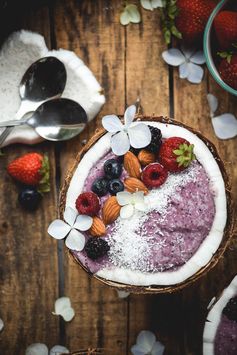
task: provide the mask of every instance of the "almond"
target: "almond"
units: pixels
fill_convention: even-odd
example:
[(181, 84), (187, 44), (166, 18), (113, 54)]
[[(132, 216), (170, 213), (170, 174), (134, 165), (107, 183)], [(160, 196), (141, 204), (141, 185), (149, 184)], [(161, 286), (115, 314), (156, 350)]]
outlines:
[(110, 224), (115, 221), (118, 217), (120, 213), (121, 206), (119, 205), (116, 197), (115, 196), (111, 196), (106, 200), (102, 209), (102, 217), (105, 224), (105, 225)]
[(99, 236), (97, 237), (104, 235), (106, 231), (106, 228), (104, 223), (99, 217), (95, 216), (94, 218), (93, 216), (93, 222), (91, 227), (89, 231), (89, 233), (93, 236)]
[(140, 151), (138, 155), (138, 159), (140, 162), (142, 166), (146, 166), (147, 165), (155, 162), (156, 161), (155, 154), (144, 149)]
[(125, 169), (128, 173), (130, 177), (134, 177), (138, 179), (140, 179), (141, 175), (141, 165), (138, 159), (132, 152), (128, 151), (124, 156), (124, 167)]
[(131, 192), (142, 191), (143, 191), (145, 195), (148, 193), (148, 189), (147, 188), (142, 181), (136, 178), (131, 177), (124, 179), (124, 185), (127, 191)]

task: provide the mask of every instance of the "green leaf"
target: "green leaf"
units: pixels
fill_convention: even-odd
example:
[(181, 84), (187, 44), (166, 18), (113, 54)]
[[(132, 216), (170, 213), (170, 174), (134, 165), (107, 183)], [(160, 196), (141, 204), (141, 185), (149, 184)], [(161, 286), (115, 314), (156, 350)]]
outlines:
[(44, 155), (43, 161), (42, 162), (42, 166), (39, 172), (40, 172), (41, 176), (41, 179), (39, 183), (38, 190), (41, 193), (49, 192), (50, 190), (50, 173), (49, 160), (47, 155)]

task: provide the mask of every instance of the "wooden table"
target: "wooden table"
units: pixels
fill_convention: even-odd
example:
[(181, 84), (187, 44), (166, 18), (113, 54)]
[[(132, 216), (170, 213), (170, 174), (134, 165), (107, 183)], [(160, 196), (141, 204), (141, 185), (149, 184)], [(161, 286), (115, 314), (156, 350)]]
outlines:
[[(237, 244), (235, 238), (219, 264), (205, 277), (194, 285), (181, 292), (171, 295), (131, 295), (126, 299), (119, 299), (116, 292), (92, 279), (68, 258), (65, 248), (47, 235), (47, 226), (56, 217), (59, 189), (68, 168), (82, 146), (82, 140), (88, 139), (101, 124), (101, 116), (110, 113), (123, 113), (125, 107), (140, 98), (143, 112), (147, 114), (167, 115), (175, 118), (198, 129), (216, 144), (225, 163), (232, 181), (234, 201), (237, 196), (237, 140), (220, 141), (215, 137), (211, 123), (206, 98), (208, 92), (215, 94), (220, 100), (219, 113), (230, 112), (237, 114), (236, 99), (225, 92), (215, 83), (206, 70), (203, 82), (199, 85), (193, 85), (179, 78), (176, 70), (167, 67), (160, 55), (166, 48), (160, 29), (160, 19), (158, 11), (151, 12), (142, 10), (142, 24), (124, 27), (118, 22), (123, 1), (96, 0), (79, 1), (73, 0), (58, 0), (31, 10), (27, 10), (13, 26), (18, 29), (23, 28), (38, 32), (45, 36), (47, 45), (52, 48), (63, 48), (75, 51), (92, 70), (104, 89), (107, 101), (102, 111), (83, 133), (68, 143), (58, 144), (44, 143), (34, 147), (15, 145), (4, 149), (5, 155), (0, 158), (1, 209), (0, 214), (0, 233), (1, 237), (0, 260), (0, 318), (4, 319), (5, 327), (0, 336), (0, 355), (21, 355), (29, 344), (36, 342), (46, 343), (49, 347), (58, 344), (65, 344), (71, 351), (93, 347), (105, 348), (104, 354), (122, 355), (130, 353), (130, 348), (140, 330), (145, 329), (153, 330), (166, 347), (165, 355), (200, 355), (202, 347), (202, 333), (209, 300), (229, 283), (237, 271)], [(16, 204), (17, 188), (6, 172), (6, 166), (13, 158), (33, 150), (48, 152), (51, 165), (51, 193), (45, 196), (41, 208), (35, 213), (26, 213)], [(52, 314), (55, 299), (65, 294), (71, 298), (76, 314), (75, 319), (70, 323), (65, 323)]]

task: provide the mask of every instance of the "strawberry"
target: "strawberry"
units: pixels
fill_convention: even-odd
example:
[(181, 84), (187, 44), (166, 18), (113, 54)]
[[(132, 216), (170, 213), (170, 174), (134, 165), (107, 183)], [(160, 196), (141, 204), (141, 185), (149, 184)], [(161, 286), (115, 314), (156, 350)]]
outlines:
[(224, 82), (236, 90), (237, 90), (237, 54), (220, 53), (220, 54), (223, 58), (220, 63), (219, 68), (219, 73)]
[(232, 48), (232, 46), (237, 44), (237, 12), (229, 11), (222, 11), (217, 14), (217, 15), (214, 20), (214, 27), (216, 35), (219, 45), (222, 50), (227, 50)]
[(193, 154), (193, 150), (194, 146), (184, 139), (179, 137), (170, 137), (164, 141), (160, 149), (159, 156), (159, 161), (168, 171), (173, 172), (178, 172), (183, 170), (190, 165), (191, 161), (195, 159), (195, 155)]
[(193, 45), (202, 40), (204, 29), (208, 19), (216, 4), (214, 0), (177, 0), (176, 4), (177, 10), (178, 8), (178, 13), (175, 19), (175, 24), (178, 30), (182, 35), (182, 37), (185, 43)]
[(28, 153), (18, 158), (13, 161), (8, 165), (7, 170), (10, 176), (16, 180), (26, 185), (30, 185), (34, 186), (39, 185), (39, 192), (46, 192), (50, 190), (49, 181), (49, 164), (48, 157), (35, 152), (31, 153)]

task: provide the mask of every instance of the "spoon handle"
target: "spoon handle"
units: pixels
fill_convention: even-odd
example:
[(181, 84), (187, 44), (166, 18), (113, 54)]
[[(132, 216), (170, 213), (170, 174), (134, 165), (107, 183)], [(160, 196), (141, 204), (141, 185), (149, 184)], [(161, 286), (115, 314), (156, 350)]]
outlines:
[(0, 122), (0, 127), (11, 127), (18, 126), (26, 124), (26, 120), (10, 120), (8, 121), (4, 121)]
[(11, 132), (13, 131), (14, 127), (6, 127), (5, 129), (0, 136), (0, 148), (4, 142)]

